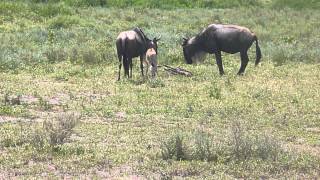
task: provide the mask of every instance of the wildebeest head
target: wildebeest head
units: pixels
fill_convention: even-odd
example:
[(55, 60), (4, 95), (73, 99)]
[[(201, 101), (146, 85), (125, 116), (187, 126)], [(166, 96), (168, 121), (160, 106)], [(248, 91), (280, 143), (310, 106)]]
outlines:
[(154, 38), (153, 40), (147, 39), (147, 49), (153, 48), (156, 52), (157, 54), (158, 52), (158, 43), (157, 45), (158, 41), (162, 38), (160, 37), (158, 38)]
[(206, 53), (202, 50), (201, 46), (201, 42), (198, 38), (197, 35), (196, 37), (188, 38), (183, 38), (183, 44), (182, 42), (183, 52), (183, 56), (184, 54), (185, 61), (187, 64), (191, 64), (197, 62), (202, 61), (205, 56)]
[(187, 38), (183, 38), (183, 42), (182, 45), (183, 49), (183, 53), (185, 60), (187, 64), (192, 64), (192, 60), (190, 54), (190, 45), (188, 43), (189, 39)]

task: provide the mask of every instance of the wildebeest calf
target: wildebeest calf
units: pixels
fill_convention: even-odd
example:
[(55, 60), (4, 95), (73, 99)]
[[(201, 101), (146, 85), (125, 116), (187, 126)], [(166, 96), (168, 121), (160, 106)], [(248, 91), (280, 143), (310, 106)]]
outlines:
[(240, 52), (241, 60), (241, 66), (238, 72), (241, 76), (244, 72), (249, 60), (247, 53), (248, 50), (251, 46), (254, 41), (256, 42), (256, 60), (255, 65), (258, 65), (262, 56), (260, 48), (258, 44), (258, 40), (256, 35), (247, 28), (235, 25), (211, 24), (199, 34), (189, 39), (185, 38), (183, 44), (182, 43), (184, 56), (186, 63), (191, 64), (195, 62), (195, 58), (206, 53), (215, 54), (216, 60), (219, 70), (220, 75), (224, 75), (224, 72), (222, 64), (221, 51), (233, 54)]
[[(141, 72), (142, 76), (144, 76), (143, 69), (143, 62), (145, 58), (145, 54), (148, 48), (153, 47), (154, 47), (157, 52), (157, 41), (159, 41), (159, 39), (155, 38), (151, 40), (147, 37), (146, 36), (140, 28), (134, 28), (133, 30), (121, 32), (118, 36), (116, 40), (117, 53), (119, 61), (119, 69), (118, 80), (120, 80), (120, 74), (122, 63), (124, 66), (124, 70), (125, 76), (130, 77), (132, 77), (132, 58), (134, 58), (140, 56), (140, 64)], [(130, 69), (129, 71), (129, 67), (130, 65)]]
[[(152, 78), (154, 78), (156, 76), (157, 70), (157, 53), (155, 49), (153, 48), (149, 48), (146, 53), (146, 62), (147, 66), (148, 66), (149, 66), (151, 73)], [(148, 73), (148, 67), (147, 67), (146, 74)]]

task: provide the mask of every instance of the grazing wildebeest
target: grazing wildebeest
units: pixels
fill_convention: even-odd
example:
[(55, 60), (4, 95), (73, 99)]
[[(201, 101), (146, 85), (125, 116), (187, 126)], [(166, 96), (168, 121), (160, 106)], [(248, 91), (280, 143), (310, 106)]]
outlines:
[[(153, 48), (149, 48), (146, 53), (146, 63), (148, 67), (149, 65), (150, 69), (152, 78), (154, 78), (156, 76), (157, 70), (157, 53), (155, 49)], [(148, 72), (148, 68), (147, 66), (146, 73), (147, 74)]]
[[(144, 76), (143, 69), (143, 63), (147, 49), (153, 47), (157, 52), (157, 43), (160, 39), (159, 38), (155, 38), (151, 40), (147, 37), (146, 36), (140, 28), (134, 28), (133, 30), (122, 32), (119, 34), (116, 40), (116, 44), (118, 57), (119, 61), (119, 71), (118, 80), (120, 80), (120, 73), (122, 64), (123, 62), (125, 76), (132, 77), (132, 58), (134, 58), (140, 56), (140, 64), (141, 72), (142, 76)], [(130, 65), (130, 69), (129, 71), (129, 67)], [(130, 76), (129, 76), (129, 72), (130, 72)]]
[(262, 56), (261, 52), (256, 35), (247, 28), (235, 25), (211, 24), (199, 34), (189, 39), (185, 38), (182, 45), (183, 49), (184, 57), (187, 64), (192, 64), (195, 59), (196, 58), (207, 53), (211, 54), (215, 54), (216, 60), (219, 70), (220, 75), (224, 74), (221, 55), (221, 51), (232, 54), (240, 52), (241, 58), (241, 66), (239, 70), (238, 75), (242, 75), (244, 72), (246, 67), (249, 60), (247, 53), (253, 42), (256, 41), (256, 60), (255, 65), (258, 65)]

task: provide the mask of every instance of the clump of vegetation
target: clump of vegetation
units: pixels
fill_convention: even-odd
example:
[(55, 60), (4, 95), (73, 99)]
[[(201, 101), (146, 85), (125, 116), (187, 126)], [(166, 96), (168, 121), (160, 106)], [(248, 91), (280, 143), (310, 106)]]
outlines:
[(198, 131), (200, 132), (195, 133), (194, 138), (194, 142), (192, 155), (193, 159), (197, 160), (210, 162), (212, 161), (216, 162), (218, 159), (218, 155), (220, 155), (220, 148), (218, 143), (214, 143), (214, 139), (208, 134), (204, 132)]
[(282, 149), (280, 141), (276, 138), (270, 135), (264, 134), (251, 134), (246, 131), (242, 126), (239, 121), (233, 123), (231, 131), (231, 136), (229, 141), (231, 148), (231, 153), (234, 159), (240, 161), (245, 161), (249, 159), (256, 159), (269, 160), (276, 161), (281, 153), (284, 153)]
[(79, 116), (72, 113), (67, 113), (65, 114), (61, 114), (53, 119), (47, 120), (39, 124), (30, 124), (32, 123), (25, 124), (20, 121), (20, 125), (18, 129), (12, 134), (7, 134), (6, 137), (2, 139), (1, 144), (5, 147), (16, 146), (29, 145), (39, 151), (42, 150), (51, 151), (59, 145), (65, 144), (66, 140), (75, 132), (73, 131), (79, 120)]
[(49, 101), (44, 98), (40, 96), (38, 96), (38, 100), (39, 106), (41, 110), (48, 111), (52, 109), (53, 107), (52, 103), (51, 105)]
[(79, 116), (78, 116), (74, 114), (70, 114), (66, 113), (68, 114), (62, 114), (57, 116), (55, 119), (51, 120), (47, 120), (43, 122), (43, 127), (45, 131), (48, 135), (48, 142), (51, 147), (65, 143), (66, 140), (72, 135), (74, 127), (78, 124), (79, 120)]
[(74, 25), (78, 26), (83, 24), (81, 24), (81, 19), (75, 16), (70, 16), (60, 15), (62, 16), (58, 16), (53, 19), (49, 22), (49, 28), (53, 28), (57, 29), (64, 28), (69, 28)]
[(153, 88), (164, 87), (165, 87), (165, 86), (164, 82), (160, 79), (158, 78), (154, 78), (156, 79), (152, 79), (148, 80), (148, 83), (149, 87)]
[(162, 159), (166, 160), (171, 159), (180, 161), (183, 160), (191, 161), (194, 160), (205, 161), (209, 162), (218, 160), (218, 156), (217, 154), (218, 150), (214, 143), (209, 135), (203, 132), (198, 132), (193, 134), (186, 134), (176, 133), (171, 136), (165, 141), (161, 144), (161, 155)]
[(176, 134), (173, 136), (169, 137), (169, 139), (162, 144), (161, 149), (161, 155), (164, 160), (172, 159), (177, 160), (185, 160), (187, 159), (186, 155), (186, 151), (185, 147), (183, 143), (184, 137), (180, 134)]
[(210, 88), (209, 86), (209, 97), (217, 99), (221, 99), (222, 97), (222, 91), (220, 87), (218, 87), (218, 86), (214, 81), (211, 86)]
[(163, 142), (161, 148), (161, 157), (165, 160), (171, 159), (180, 161), (183, 160), (190, 161), (195, 160), (211, 162), (212, 161), (216, 162), (218, 160), (238, 162), (244, 162), (248, 160), (264, 160), (277, 161), (280, 156), (284, 156), (288, 155), (284, 151), (279, 140), (270, 135), (264, 134), (251, 134), (246, 132), (239, 122), (235, 122), (230, 131), (231, 136), (224, 137), (223, 141), (219, 142), (215, 141), (213, 136), (203, 132), (198, 132), (187, 135), (182, 135), (181, 133), (177, 133), (167, 139), (169, 140)]
[(298, 9), (307, 9), (305, 8), (319, 9), (320, 7), (320, 2), (316, 0), (305, 1), (297, 0), (273, 0), (272, 2), (272, 6), (275, 8), (279, 8), (288, 7)]

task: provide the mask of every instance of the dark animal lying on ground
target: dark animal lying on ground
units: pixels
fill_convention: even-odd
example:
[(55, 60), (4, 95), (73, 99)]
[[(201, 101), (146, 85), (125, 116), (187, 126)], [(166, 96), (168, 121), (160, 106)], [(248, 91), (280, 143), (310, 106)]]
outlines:
[[(134, 28), (133, 30), (121, 32), (118, 36), (116, 40), (117, 56), (118, 54), (119, 64), (119, 71), (118, 80), (120, 80), (120, 74), (122, 63), (124, 66), (124, 70), (125, 76), (130, 77), (132, 77), (132, 58), (134, 58), (140, 56), (140, 64), (141, 72), (142, 76), (144, 76), (143, 67), (143, 63), (147, 49), (152, 48), (154, 48), (157, 53), (157, 43), (160, 39), (159, 38), (155, 38), (151, 40), (147, 37), (146, 36), (140, 28)], [(129, 71), (129, 67), (130, 65), (130, 69)]]
[(256, 60), (255, 65), (258, 65), (262, 56), (261, 52), (256, 35), (247, 28), (235, 25), (231, 25), (211, 24), (199, 34), (189, 39), (185, 38), (182, 45), (183, 47), (183, 52), (186, 63), (189, 64), (195, 63), (196, 59), (203, 55), (207, 53), (211, 54), (215, 54), (216, 60), (219, 70), (220, 75), (224, 74), (221, 55), (221, 51), (232, 54), (240, 52), (241, 60), (241, 66), (238, 72), (238, 75), (242, 75), (244, 72), (249, 60), (247, 53), (248, 50), (251, 46), (254, 41), (256, 42)]

